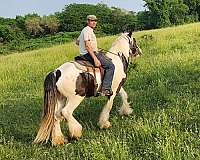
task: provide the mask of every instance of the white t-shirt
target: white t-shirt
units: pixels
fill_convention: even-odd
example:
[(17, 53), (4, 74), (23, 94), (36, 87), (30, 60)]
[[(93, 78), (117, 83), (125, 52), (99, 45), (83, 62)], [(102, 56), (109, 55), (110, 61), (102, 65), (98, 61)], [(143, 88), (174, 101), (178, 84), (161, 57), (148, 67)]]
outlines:
[(88, 26), (86, 26), (81, 32), (80, 36), (78, 37), (80, 50), (80, 54), (83, 55), (87, 54), (88, 52), (85, 46), (85, 41), (90, 41), (91, 43), (91, 45), (93, 49), (93, 51), (97, 52), (98, 51), (97, 46), (97, 42), (96, 37), (94, 33), (92, 28)]

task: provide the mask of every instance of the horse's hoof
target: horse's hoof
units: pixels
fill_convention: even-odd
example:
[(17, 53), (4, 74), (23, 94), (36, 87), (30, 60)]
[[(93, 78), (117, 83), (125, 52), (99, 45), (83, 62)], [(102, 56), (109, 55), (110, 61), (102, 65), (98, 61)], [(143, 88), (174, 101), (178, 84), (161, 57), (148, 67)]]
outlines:
[(133, 109), (131, 108), (125, 108), (127, 109), (119, 110), (119, 114), (122, 116), (126, 116), (130, 115), (133, 111)]
[(77, 128), (73, 128), (73, 130), (70, 130), (70, 138), (73, 139), (77, 139), (77, 140), (81, 138), (82, 134), (82, 126), (78, 126)]
[(62, 145), (66, 143), (68, 143), (68, 141), (65, 137), (64, 139), (64, 136), (59, 136), (61, 137), (57, 137), (52, 140), (52, 146)]
[(100, 123), (100, 128), (103, 129), (107, 129), (112, 127), (111, 123), (108, 121), (107, 121), (101, 125)]

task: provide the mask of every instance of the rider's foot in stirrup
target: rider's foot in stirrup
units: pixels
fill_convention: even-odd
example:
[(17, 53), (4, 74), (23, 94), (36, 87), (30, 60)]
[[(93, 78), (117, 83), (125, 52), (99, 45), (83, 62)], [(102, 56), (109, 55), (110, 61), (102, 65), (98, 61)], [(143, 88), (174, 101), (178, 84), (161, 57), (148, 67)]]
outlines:
[(101, 94), (103, 96), (112, 96), (113, 94), (112, 90), (110, 89), (109, 89), (102, 87)]

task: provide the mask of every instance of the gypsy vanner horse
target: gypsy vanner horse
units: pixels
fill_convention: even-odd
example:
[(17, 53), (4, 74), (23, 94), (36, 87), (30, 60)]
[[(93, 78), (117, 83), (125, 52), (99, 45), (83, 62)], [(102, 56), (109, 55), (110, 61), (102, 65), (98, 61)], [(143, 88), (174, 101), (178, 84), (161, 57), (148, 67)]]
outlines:
[[(95, 77), (97, 86), (98, 86), (97, 91), (101, 84), (101, 74), (96, 67), (96, 74), (91, 70), (84, 71), (83, 69), (77, 67), (76, 62), (72, 61), (63, 64), (59, 67), (47, 75), (44, 82), (44, 100), (43, 115), (41, 121), (39, 130), (35, 139), (33, 143), (47, 142), (50, 136), (52, 137), (52, 145), (58, 145), (67, 142), (61, 130), (60, 123), (63, 119), (66, 119), (69, 131), (69, 134), (71, 138), (79, 139), (82, 134), (82, 127), (80, 123), (73, 117), (73, 112), (78, 106), (85, 97), (87, 97), (87, 93), (80, 95), (77, 91), (77, 85), (77, 81), (84, 80), (79, 78), (82, 74), (88, 72), (90, 76)], [(132, 113), (132, 110), (128, 102), (128, 96), (122, 86), (125, 81), (127, 76), (127, 72), (129, 57), (134, 56), (138, 56), (143, 53), (136, 43), (136, 39), (132, 37), (132, 32), (127, 32), (118, 37), (116, 41), (112, 45), (108, 52), (107, 50), (106, 56), (111, 59), (115, 67), (114, 77), (113, 78), (112, 87), (113, 95), (109, 97), (107, 103), (103, 108), (100, 116), (98, 124), (100, 128), (107, 128), (111, 127), (111, 123), (109, 121), (109, 114), (111, 110), (115, 96), (119, 93), (122, 98), (123, 103), (119, 111), (120, 115), (128, 115)], [(90, 85), (84, 87), (92, 87)]]

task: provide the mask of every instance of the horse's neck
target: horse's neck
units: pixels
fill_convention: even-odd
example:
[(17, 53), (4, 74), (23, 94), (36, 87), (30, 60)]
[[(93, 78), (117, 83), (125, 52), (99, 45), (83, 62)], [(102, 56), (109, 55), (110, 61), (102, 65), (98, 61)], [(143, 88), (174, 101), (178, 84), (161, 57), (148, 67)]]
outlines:
[(116, 44), (114, 45), (110, 48), (108, 53), (107, 54), (108, 57), (112, 59), (112, 61), (118, 60), (117, 61), (119, 60), (119, 56), (120, 58), (123, 54), (126, 58), (128, 62), (128, 53), (127, 55), (128, 50), (123, 46), (120, 44)]

